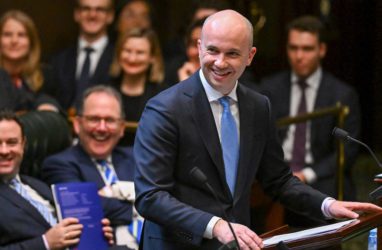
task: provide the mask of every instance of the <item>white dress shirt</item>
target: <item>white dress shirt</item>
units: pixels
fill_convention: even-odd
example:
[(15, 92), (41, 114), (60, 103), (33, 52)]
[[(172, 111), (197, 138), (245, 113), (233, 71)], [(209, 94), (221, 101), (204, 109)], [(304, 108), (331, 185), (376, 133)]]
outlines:
[[(306, 106), (307, 112), (311, 112), (314, 110), (314, 106), (316, 99), (319, 87), (322, 77), (322, 70), (320, 66), (318, 69), (305, 80), (307, 85), (305, 90), (306, 102)], [(290, 112), (289, 116), (296, 116), (302, 92), (297, 82), (299, 80), (296, 74), (292, 72), (291, 77), (290, 102)], [(287, 132), (286, 137), (283, 143), (284, 158), (287, 162), (291, 161), (292, 155), (294, 138), (295, 130), (296, 126), (293, 124), (289, 126)], [(311, 123), (307, 121), (306, 138), (306, 148), (305, 161), (308, 165), (314, 163), (314, 159), (312, 154), (311, 147), (310, 139), (311, 133)], [(313, 169), (309, 167), (305, 167), (302, 171), (306, 179), (307, 183), (311, 183), (315, 181), (317, 177)]]
[(95, 71), (99, 61), (108, 43), (108, 37), (106, 36), (102, 36), (101, 38), (94, 42), (90, 44), (80, 37), (78, 41), (77, 62), (76, 74), (76, 78), (77, 80), (80, 76), (84, 62), (86, 57), (86, 53), (84, 49), (87, 47), (91, 47), (94, 51), (90, 54), (90, 69), (89, 71), (91, 76), (93, 75)]

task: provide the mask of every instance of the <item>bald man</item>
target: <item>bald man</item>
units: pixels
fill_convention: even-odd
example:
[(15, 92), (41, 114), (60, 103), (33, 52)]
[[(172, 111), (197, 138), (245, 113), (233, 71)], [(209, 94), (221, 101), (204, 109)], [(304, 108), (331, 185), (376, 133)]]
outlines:
[[(356, 218), (358, 215), (350, 210), (381, 210), (372, 204), (342, 202), (336, 201), (300, 182), (292, 173), (283, 160), (283, 151), (276, 138), (275, 126), (271, 120), (270, 105), (267, 98), (252, 91), (236, 81), (252, 60), (257, 50), (252, 45), (253, 32), (251, 23), (236, 11), (226, 10), (212, 15), (205, 21), (198, 45), (201, 69), (188, 79), (177, 84), (163, 92), (149, 101), (140, 121), (134, 148), (134, 154), (137, 165), (135, 182), (136, 186), (136, 206), (139, 213), (147, 219), (144, 228), (142, 249), (216, 249), (221, 245), (232, 241), (233, 237), (225, 220), (231, 221), (241, 249), (260, 249), (263, 245), (262, 240), (248, 228), (250, 221), (250, 193), (252, 184), (256, 178), (260, 182), (267, 194), (280, 201), (286, 206), (307, 216), (313, 216), (321, 218), (342, 217)], [(207, 187), (194, 179), (189, 172), (196, 166), (203, 172), (218, 196), (219, 202), (215, 200)]]

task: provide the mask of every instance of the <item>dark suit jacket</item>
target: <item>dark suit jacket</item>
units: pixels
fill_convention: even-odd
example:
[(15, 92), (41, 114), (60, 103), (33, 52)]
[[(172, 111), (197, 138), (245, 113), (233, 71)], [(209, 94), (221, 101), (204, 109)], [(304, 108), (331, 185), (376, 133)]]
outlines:
[(217, 193), (219, 200), (228, 216), (230, 221), (246, 225), (250, 225), (250, 196), (252, 184), (257, 177), (267, 193), (294, 209), (304, 211), (305, 215), (322, 217), (321, 204), (325, 196), (298, 181), (283, 161), (282, 149), (276, 139), (276, 131), (271, 120), (270, 107), (268, 99), (239, 84), (237, 91), (240, 117), (240, 155), (235, 192), (233, 198), (226, 183), (222, 153), (217, 130), (209, 103), (197, 72), (188, 79), (164, 91), (149, 101), (140, 121), (134, 147), (134, 154), (137, 166), (135, 179), (137, 199), (136, 206), (139, 213), (146, 218), (143, 236), (143, 249), (217, 249), (218, 241), (204, 239), (203, 234), (209, 221), (214, 215), (224, 217), (219, 206), (206, 187), (193, 180), (188, 172), (197, 165), (206, 175), (210, 184)]
[[(333, 197), (337, 197), (335, 180), (336, 170), (336, 149), (335, 140), (331, 133), (336, 124), (336, 118), (333, 116), (327, 116), (322, 118), (311, 120), (311, 148), (314, 160), (314, 164), (311, 166), (317, 175), (317, 181), (312, 184), (313, 187)], [(327, 72), (323, 71), (322, 79), (318, 91), (314, 107), (316, 109), (334, 106), (338, 102), (349, 106), (350, 112), (345, 121), (345, 125), (344, 129), (347, 130), (352, 137), (358, 138), (360, 131), (360, 113), (357, 94), (354, 90)], [(276, 119), (289, 116), (290, 112), (290, 91), (291, 87), (290, 76), (290, 72), (283, 72), (263, 80), (261, 86), (262, 92), (269, 97), (272, 105), (272, 110)], [(346, 161), (345, 178), (345, 199), (352, 200), (355, 198), (354, 186), (351, 182), (351, 167), (355, 160), (358, 149), (357, 144), (345, 144)], [(282, 141), (286, 138), (287, 127), (279, 130), (279, 134)]]
[(52, 80), (52, 69), (45, 65), (42, 69), (44, 80), (42, 87), (37, 91), (33, 91), (29, 88), (25, 82), (23, 82), (23, 88), (19, 89), (15, 87), (10, 78), (7, 72), (0, 68), (0, 109), (9, 109), (15, 111), (28, 111), (36, 109), (39, 105), (44, 104), (50, 104), (54, 106), (60, 111), (60, 106), (57, 101), (53, 98), (54, 92), (55, 87)]
[[(56, 82), (58, 86), (57, 89), (56, 97), (62, 107), (66, 110), (72, 106), (74, 101), (75, 101), (77, 84), (76, 78), (77, 58), (77, 46), (73, 46), (61, 52), (52, 58), (51, 63), (54, 69), (54, 73)], [(109, 70), (112, 60), (114, 51), (114, 47), (110, 40), (104, 51), (99, 61), (95, 71), (93, 75), (90, 80), (90, 85), (104, 84), (108, 84), (110, 80), (109, 74)]]
[[(94, 182), (97, 186), (100, 189), (105, 186), (104, 182), (94, 163), (89, 156), (80, 145), (76, 145), (60, 153), (50, 156), (43, 162), (42, 173), (42, 179), (47, 183), (52, 184), (66, 182)], [(126, 201), (122, 201), (112, 198), (102, 198), (103, 208), (106, 218), (108, 218), (113, 226), (122, 225), (126, 225), (130, 223), (132, 218), (132, 204)], [(133, 181), (135, 165), (131, 148), (116, 147), (112, 153), (112, 159), (115, 170), (119, 180), (128, 181)]]
[[(0, 249), (18, 250), (19, 249), (29, 249), (36, 250), (45, 249), (45, 246), (43, 242), (42, 235), (52, 227), (49, 224), (39, 212), (37, 209), (10, 187), (2, 182), (0, 182), (0, 212), (1, 216), (0, 223)], [(25, 176), (20, 176), (23, 183), (24, 183), (30, 186), (35, 190), (45, 199), (51, 201), (53, 200), (49, 187), (44, 183), (33, 178)]]

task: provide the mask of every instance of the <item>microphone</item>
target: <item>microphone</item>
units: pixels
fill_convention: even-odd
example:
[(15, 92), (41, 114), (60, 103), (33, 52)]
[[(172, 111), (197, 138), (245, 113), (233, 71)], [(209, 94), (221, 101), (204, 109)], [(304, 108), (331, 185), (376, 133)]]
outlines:
[[(382, 168), (382, 164), (381, 164), (376, 156), (369, 146), (362, 142), (350, 136), (349, 136), (348, 132), (344, 130), (337, 127), (335, 127), (332, 132), (333, 133), (331, 134), (340, 139), (351, 141), (363, 146), (368, 149), (368, 150), (374, 159), (378, 166)], [(374, 200), (379, 200), (382, 196), (382, 186), (380, 186), (369, 194), (370, 197)]]
[(368, 149), (368, 150), (374, 159), (378, 166), (382, 168), (382, 164), (381, 164), (376, 156), (369, 146), (362, 142), (350, 136), (349, 136), (348, 132), (344, 130), (337, 127), (335, 127), (332, 132), (332, 136), (333, 135), (337, 138), (354, 142)]
[(227, 223), (231, 232), (234, 237), (234, 241), (232, 241), (228, 243), (222, 247), (219, 248), (219, 250), (230, 249), (236, 249), (240, 250), (240, 247), (235, 233), (230, 222), (229, 223), (228, 217), (218, 198), (216, 193), (209, 183), (207, 178), (205, 174), (196, 166), (190, 170), (190, 174), (194, 179), (195, 180), (201, 184), (205, 185), (213, 196), (220, 208), (223, 214), (224, 218), (223, 218)]

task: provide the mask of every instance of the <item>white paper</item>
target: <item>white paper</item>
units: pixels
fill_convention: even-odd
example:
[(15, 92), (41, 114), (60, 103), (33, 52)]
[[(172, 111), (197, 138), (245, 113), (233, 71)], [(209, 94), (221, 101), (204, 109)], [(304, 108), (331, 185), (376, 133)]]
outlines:
[(265, 247), (266, 246), (273, 245), (278, 243), (282, 241), (286, 242), (288, 241), (306, 238), (334, 231), (353, 222), (357, 220), (358, 219), (351, 219), (353, 220), (349, 220), (332, 224), (328, 225), (300, 231), (293, 233), (278, 235), (268, 238), (263, 241)]

